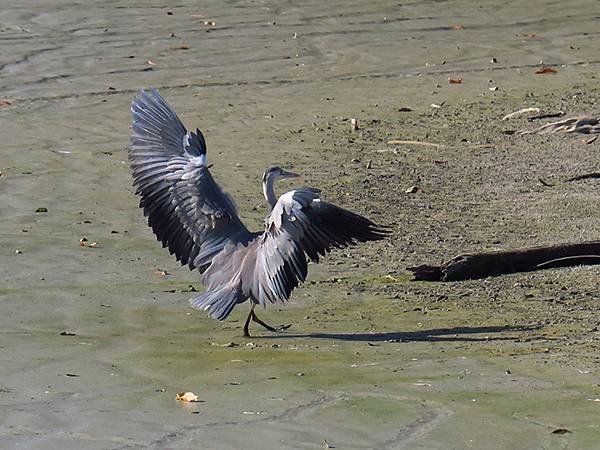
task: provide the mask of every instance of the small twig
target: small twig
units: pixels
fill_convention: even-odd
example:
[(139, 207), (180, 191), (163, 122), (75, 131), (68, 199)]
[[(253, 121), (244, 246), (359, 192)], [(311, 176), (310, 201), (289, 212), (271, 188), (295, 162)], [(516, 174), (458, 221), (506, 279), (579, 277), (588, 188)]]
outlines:
[(540, 109), (536, 107), (532, 107), (528, 108), (525, 108), (506, 115), (502, 118), (502, 120), (506, 120), (523, 115), (524, 114), (532, 112), (539, 113)]
[(566, 182), (570, 182), (583, 180), (588, 179), (600, 179), (600, 173), (598, 172), (594, 172), (592, 173), (584, 174), (573, 177), (566, 180), (564, 181)]
[(600, 255), (577, 255), (575, 256), (570, 256), (552, 259), (553, 260), (546, 261), (535, 266), (535, 269), (544, 269), (562, 267), (566, 267), (580, 265), (592, 265), (597, 264), (600, 259)]
[(542, 119), (560, 117), (566, 114), (565, 113), (564, 111), (557, 111), (559, 112), (542, 114), (530, 117), (527, 118), (528, 121), (532, 121)]
[(541, 177), (537, 179), (541, 184), (547, 187), (554, 187), (555, 185), (550, 183), (546, 181), (542, 178)]
[(445, 145), (441, 144), (434, 143), (422, 141), (406, 140), (391, 140), (386, 143), (389, 145), (416, 145), (433, 147), (440, 148), (445, 147)]

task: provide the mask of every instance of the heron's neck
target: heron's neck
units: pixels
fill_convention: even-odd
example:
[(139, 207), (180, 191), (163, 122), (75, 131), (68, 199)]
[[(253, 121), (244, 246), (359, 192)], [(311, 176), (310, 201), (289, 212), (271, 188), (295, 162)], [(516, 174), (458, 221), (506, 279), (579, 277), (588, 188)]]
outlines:
[(277, 201), (274, 190), (274, 181), (275, 181), (272, 177), (268, 177), (263, 183), (263, 193), (265, 198), (269, 205), (271, 210), (273, 209)]

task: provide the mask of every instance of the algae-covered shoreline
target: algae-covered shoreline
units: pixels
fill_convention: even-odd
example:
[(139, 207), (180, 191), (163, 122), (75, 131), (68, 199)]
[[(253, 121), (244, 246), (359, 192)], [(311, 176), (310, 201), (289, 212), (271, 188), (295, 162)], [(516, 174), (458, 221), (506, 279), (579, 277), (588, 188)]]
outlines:
[[(504, 115), (528, 106), (573, 115), (598, 112), (598, 19), (594, 2), (574, 2), (566, 15), (562, 3), (537, 0), (524, 9), (519, 1), (499, 7), (497, 2), (303, 2), (209, 2), (201, 7), (188, 2), (170, 6), (154, 2), (142, 8), (117, 1), (98, 4), (31, 1), (11, 4), (0, 10), (0, 98), (11, 103), (0, 109), (0, 130), (4, 140), (0, 165), (0, 268), (0, 448), (324, 448), (324, 441), (337, 448), (595, 448), (599, 431), (598, 267), (559, 269), (460, 283), (410, 282), (407, 266), (443, 261), (459, 253), (599, 239), (597, 180), (566, 183), (566, 178), (598, 170), (598, 143), (576, 135), (518, 136), (511, 132), (543, 124), (523, 117), (502, 121)], [(157, 242), (146, 225), (133, 193), (126, 152), (129, 135), (129, 104), (137, 90), (157, 86), (189, 128), (200, 127), (206, 135), (214, 176), (235, 199), (248, 227), (259, 230), (267, 210), (260, 193), (260, 175), (273, 162), (302, 174), (301, 184), (322, 188), (324, 197), (393, 228), (388, 241), (335, 252), (320, 265), (311, 265), (309, 282), (295, 292), (290, 303), (261, 313), (266, 322), (294, 324), (286, 333), (242, 339), (243, 305), (223, 324), (187, 307), (190, 285), (201, 291), (198, 275), (180, 267)], [(175, 401), (176, 392), (194, 390), (202, 402), (186, 405)], [(387, 145), (393, 139), (429, 142), (440, 146)], [(557, 73), (535, 74), (542, 62)], [(348, 119), (358, 118), (359, 131), (352, 131)], [(79, 246), (83, 236), (98, 247)]]

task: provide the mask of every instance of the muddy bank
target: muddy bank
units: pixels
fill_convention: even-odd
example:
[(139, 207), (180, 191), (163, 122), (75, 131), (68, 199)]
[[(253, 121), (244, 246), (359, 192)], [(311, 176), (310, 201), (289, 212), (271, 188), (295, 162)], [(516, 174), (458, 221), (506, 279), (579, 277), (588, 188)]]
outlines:
[[(0, 290), (0, 443), (5, 447), (40, 448), (233, 448), (238, 447), (323, 448), (323, 440), (338, 448), (483, 448), (594, 447), (598, 430), (598, 268), (562, 269), (447, 285), (410, 282), (405, 267), (448, 258), (464, 252), (597, 239), (600, 234), (597, 181), (563, 182), (567, 178), (598, 170), (598, 144), (576, 135), (516, 136), (510, 132), (543, 124), (523, 117), (502, 122), (503, 115), (528, 106), (566, 114), (597, 113), (598, 18), (591, 14), (594, 2), (577, 2), (566, 16), (561, 2), (534, 2), (531, 7), (455, 2), (308, 3), (300, 8), (289, 3), (208, 3), (202, 11), (192, 4), (132, 8), (120, 1), (101, 5), (53, 2), (12, 5), (0, 11), (0, 94), (11, 104), (0, 109), (0, 130), (4, 138), (0, 169), (0, 264), (3, 274)], [(197, 275), (182, 268), (156, 243), (136, 204), (126, 161), (130, 102), (134, 92), (149, 85), (159, 88), (189, 127), (200, 126), (206, 134), (214, 176), (235, 197), (245, 222), (259, 230), (267, 210), (260, 194), (260, 177), (267, 164), (278, 163), (304, 175), (302, 183), (323, 189), (326, 198), (393, 227), (395, 235), (386, 242), (335, 253), (325, 264), (311, 267), (311, 278), (284, 308), (271, 308), (260, 315), (271, 323), (295, 323), (286, 334), (241, 339), (243, 306), (226, 323), (215, 322), (187, 308), (190, 286), (201, 290)], [(188, 407), (173, 400), (178, 391), (194, 390), (202, 401)], [(440, 146), (388, 145), (390, 139), (425, 141)], [(557, 73), (536, 74), (541, 61)], [(360, 130), (352, 132), (347, 119), (358, 118)], [(98, 247), (79, 246), (83, 236)], [(560, 427), (572, 433), (553, 434)]]

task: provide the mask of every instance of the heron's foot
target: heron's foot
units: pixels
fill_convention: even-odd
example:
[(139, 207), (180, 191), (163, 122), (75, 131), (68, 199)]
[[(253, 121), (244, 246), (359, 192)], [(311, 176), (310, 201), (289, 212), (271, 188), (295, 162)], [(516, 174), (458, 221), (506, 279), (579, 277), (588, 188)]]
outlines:
[(287, 324), (275, 326), (272, 326), (265, 323), (265, 322), (258, 318), (258, 317), (252, 310), (251, 314), (252, 320), (262, 326), (266, 329), (272, 332), (279, 332), (284, 331), (291, 327), (292, 324)]
[(259, 323), (257, 320), (257, 324), (258, 323), (268, 330), (272, 332), (282, 332), (288, 329), (293, 325), (291, 324), (285, 324), (274, 326), (268, 325), (261, 321)]

